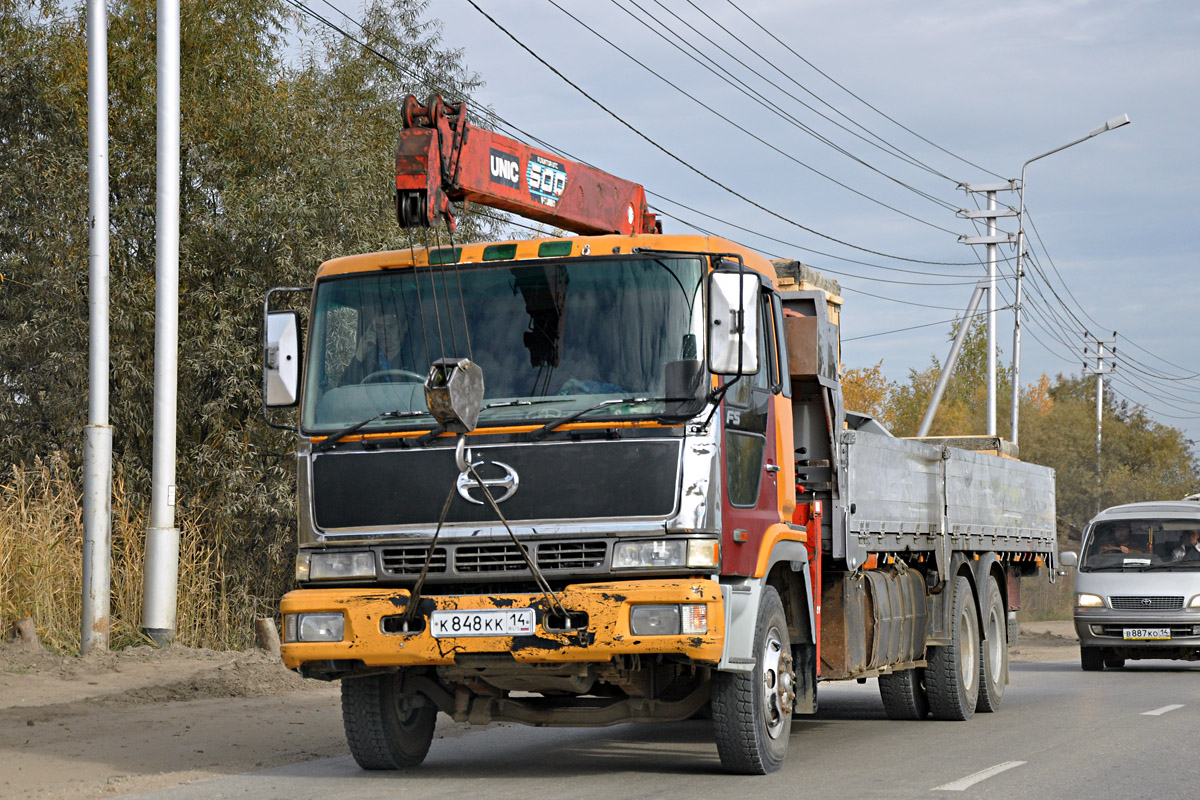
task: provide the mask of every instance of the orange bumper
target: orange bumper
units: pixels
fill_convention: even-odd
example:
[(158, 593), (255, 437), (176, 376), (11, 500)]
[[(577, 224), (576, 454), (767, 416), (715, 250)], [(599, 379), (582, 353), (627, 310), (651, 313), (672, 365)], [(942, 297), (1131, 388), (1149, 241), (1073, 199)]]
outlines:
[[(293, 670), (308, 662), (331, 660), (356, 660), (373, 667), (453, 664), (456, 654), (510, 653), (518, 663), (604, 662), (620, 655), (681, 655), (697, 663), (716, 664), (721, 656), (724, 637), (724, 612), (719, 583), (706, 579), (662, 579), (569, 586), (557, 594), (567, 611), (588, 613), (587, 629), (548, 632), (542, 625), (546, 599), (539, 594), (424, 596), (419, 607), (427, 619), (430, 610), (474, 610), (534, 608), (537, 622), (533, 636), (487, 636), (434, 638), (427, 627), (417, 634), (384, 633), (382, 619), (402, 614), (410, 593), (402, 589), (304, 589), (292, 591), (281, 599), (282, 615), (318, 612), (341, 612), (344, 616), (344, 638), (337, 642), (285, 642), (281, 648), (285, 666)], [(630, 609), (635, 604), (686, 604), (706, 604), (708, 625), (706, 634), (633, 636), (629, 627)]]

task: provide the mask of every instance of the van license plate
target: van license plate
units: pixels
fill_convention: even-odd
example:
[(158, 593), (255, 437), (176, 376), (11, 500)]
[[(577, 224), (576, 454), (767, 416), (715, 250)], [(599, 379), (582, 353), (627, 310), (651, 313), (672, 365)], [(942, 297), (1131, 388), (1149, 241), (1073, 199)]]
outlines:
[(1169, 640), (1171, 637), (1169, 628), (1123, 628), (1123, 638), (1126, 640)]
[(436, 610), (432, 612), (430, 621), (432, 635), (436, 638), (503, 636), (521, 636), (534, 634), (535, 614), (532, 608), (519, 609), (471, 610)]

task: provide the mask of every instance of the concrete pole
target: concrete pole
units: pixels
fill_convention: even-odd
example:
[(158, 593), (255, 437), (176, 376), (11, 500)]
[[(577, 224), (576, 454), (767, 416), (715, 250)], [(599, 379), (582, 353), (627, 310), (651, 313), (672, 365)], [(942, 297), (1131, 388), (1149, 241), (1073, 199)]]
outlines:
[[(1011, 405), (1011, 413), (1010, 440), (1014, 445), (1018, 445), (1020, 385), (1021, 316), (1022, 312), (1023, 262), (1021, 251), (1024, 245), (1023, 231), (1019, 231), (1017, 238), (1018, 255), (1015, 279), (1014, 321), (1013, 338)], [(1022, 212), (1018, 219), (1023, 219), (1023, 183), (1022, 186)]]
[[(987, 435), (995, 437), (997, 430), (997, 358), (996, 335), (996, 287), (997, 265), (997, 244), (990, 241), (987, 245), (988, 268), (987, 315)], [(987, 208), (991, 213), (997, 210), (996, 191), (988, 191), (987, 196)], [(995, 237), (997, 233), (996, 217), (989, 216), (987, 226), (987, 234), (989, 238)]]
[(111, 496), (112, 428), (109, 422), (109, 246), (109, 172), (107, 78), (107, 18), (105, 0), (88, 0), (87, 7), (89, 231), (89, 392), (88, 423), (85, 428), (83, 462), (83, 527), (81, 633), (80, 654), (108, 650), (110, 628)]
[(985, 291), (985, 285), (979, 284), (974, 290), (963, 318), (949, 352), (946, 363), (942, 368), (939, 379), (916, 436), (921, 437), (927, 436), (930, 429), (942, 396), (951, 376), (961, 347), (981, 298), (981, 294)]
[(178, 0), (159, 0), (157, 7), (157, 138), (156, 283), (154, 419), (151, 513), (147, 531), (144, 582), (143, 632), (161, 646), (171, 643), (175, 634), (178, 580), (179, 530), (175, 526), (175, 479), (178, 339), (178, 284), (180, 145), (180, 16)]

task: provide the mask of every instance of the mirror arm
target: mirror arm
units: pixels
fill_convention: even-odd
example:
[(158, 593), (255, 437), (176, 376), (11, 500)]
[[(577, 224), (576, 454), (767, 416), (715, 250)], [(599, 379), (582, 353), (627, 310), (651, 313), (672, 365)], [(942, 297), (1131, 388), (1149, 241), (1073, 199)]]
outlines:
[(737, 375), (727, 380), (718, 388), (710, 391), (705, 401), (714, 404), (712, 409), (702, 425), (701, 430), (706, 429), (719, 408), (720, 404), (731, 387), (739, 381), (743, 376)]

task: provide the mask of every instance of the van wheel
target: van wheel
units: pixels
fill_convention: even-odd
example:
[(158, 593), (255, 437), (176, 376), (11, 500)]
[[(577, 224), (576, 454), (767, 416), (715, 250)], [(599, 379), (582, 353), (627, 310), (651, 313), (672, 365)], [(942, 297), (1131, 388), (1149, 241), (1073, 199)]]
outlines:
[(1081, 666), (1083, 671), (1102, 671), (1105, 665), (1103, 654), (1100, 648), (1092, 647), (1081, 647)]
[(1009, 659), (1007, 636), (1007, 623), (1003, 600), (997, 582), (989, 578), (986, 583), (982, 600), (984, 631), (986, 637), (982, 643), (983, 656), (980, 666), (980, 685), (976, 711), (983, 712), (999, 711), (1008, 677)]
[(403, 690), (403, 672), (342, 679), (341, 691), (343, 721), (348, 745), (352, 755), (360, 767), (367, 770), (392, 770), (416, 766), (423, 762), (429, 749), (436, 721), (437, 709), (431, 700), (420, 693)]
[(1126, 658), (1116, 655), (1111, 655), (1103, 658), (1104, 667), (1114, 669), (1120, 669), (1124, 667), (1126, 662)]
[(913, 668), (878, 676), (878, 680), (881, 697), (888, 717), (893, 720), (922, 720), (928, 716), (930, 708), (924, 680), (925, 669), (921, 668)]
[(716, 743), (722, 766), (731, 772), (742, 774), (766, 774), (780, 769), (786, 754), (795, 695), (794, 684), (795, 679), (789, 635), (783, 606), (776, 589), (767, 585), (761, 596), (754, 638), (755, 665), (752, 672), (715, 672), (712, 677), (712, 714)]
[(965, 576), (958, 576), (953, 585), (951, 627), (951, 645), (928, 647), (926, 682), (931, 711), (936, 720), (968, 720), (975, 711), (979, 692), (980, 658), (980, 644), (978, 624), (971, 584)]

